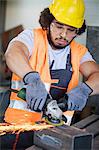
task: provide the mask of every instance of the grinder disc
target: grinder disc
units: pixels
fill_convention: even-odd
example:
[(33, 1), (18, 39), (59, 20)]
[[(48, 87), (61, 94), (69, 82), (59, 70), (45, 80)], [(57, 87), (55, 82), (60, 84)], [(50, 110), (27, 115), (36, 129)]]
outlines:
[(49, 124), (53, 125), (54, 126), (60, 126), (64, 124), (64, 121), (62, 120), (51, 118), (46, 116), (45, 119), (45, 121)]

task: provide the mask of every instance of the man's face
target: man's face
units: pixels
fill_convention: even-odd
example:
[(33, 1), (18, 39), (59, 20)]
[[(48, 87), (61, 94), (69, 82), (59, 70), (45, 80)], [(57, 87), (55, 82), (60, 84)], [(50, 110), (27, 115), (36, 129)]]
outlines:
[(50, 25), (49, 33), (48, 34), (48, 38), (51, 45), (53, 49), (60, 49), (64, 48), (68, 45), (69, 45), (72, 40), (77, 36), (77, 28), (76, 28), (66, 25), (63, 24), (58, 22), (59, 21), (54, 20), (53, 21)]

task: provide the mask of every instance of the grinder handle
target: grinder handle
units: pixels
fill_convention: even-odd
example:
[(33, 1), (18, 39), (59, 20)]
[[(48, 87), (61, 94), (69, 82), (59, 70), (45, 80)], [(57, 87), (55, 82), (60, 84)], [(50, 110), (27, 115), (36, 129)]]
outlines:
[(22, 99), (26, 101), (26, 88), (22, 88), (22, 89), (18, 91), (19, 90), (12, 89), (8, 89), (12, 92), (17, 93), (17, 96)]
[[(68, 98), (66, 94), (65, 96), (57, 101), (58, 103), (59, 108), (63, 111), (63, 112), (67, 110), (68, 107), (67, 102)], [(17, 93), (17, 96), (22, 99), (26, 101), (26, 88), (22, 88), (22, 89), (18, 91), (19, 90), (11, 89), (9, 90), (12, 92)], [(47, 95), (47, 100), (45, 106), (46, 108), (47, 105), (52, 99), (50, 94)]]
[[(58, 100), (58, 105), (59, 107), (63, 112), (67, 110), (68, 107), (67, 102), (67, 95), (64, 96), (64, 97)], [(26, 88), (22, 88), (22, 89), (18, 91), (19, 90), (11, 89), (9, 90), (12, 92), (17, 93), (17, 96), (22, 99), (26, 101)], [(48, 103), (52, 100), (51, 95), (48, 94), (47, 96), (47, 100), (45, 105), (43, 109), (45, 109)]]
[(22, 88), (17, 94), (18, 97), (26, 101), (26, 88)]

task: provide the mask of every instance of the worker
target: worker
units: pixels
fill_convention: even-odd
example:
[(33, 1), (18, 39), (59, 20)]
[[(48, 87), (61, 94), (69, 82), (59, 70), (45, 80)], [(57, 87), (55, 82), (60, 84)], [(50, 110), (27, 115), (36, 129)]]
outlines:
[[(41, 12), (40, 16), (39, 21), (41, 28), (35, 29), (26, 29), (22, 32), (10, 42), (5, 55), (7, 64), (10, 69), (13, 73), (12, 80), (12, 89), (21, 89), (25, 84), (26, 90), (26, 99), (28, 108), (36, 112), (42, 112), (45, 103), (49, 92), (53, 100), (57, 100), (57, 104), (60, 99), (64, 98), (67, 102), (68, 106), (67, 111), (82, 111), (85, 106), (86, 106), (88, 98), (91, 95), (99, 94), (99, 66), (98, 66), (88, 50), (85, 46), (78, 43), (73, 39), (85, 32), (86, 27), (86, 23), (84, 17), (85, 8), (83, 0), (74, 0), (76, 1), (70, 0), (53, 0), (51, 4)], [(86, 81), (84, 82), (79, 81), (79, 72), (86, 78)], [(18, 99), (12, 91), (11, 96), (12, 100)], [(12, 113), (9, 114), (12, 115)]]

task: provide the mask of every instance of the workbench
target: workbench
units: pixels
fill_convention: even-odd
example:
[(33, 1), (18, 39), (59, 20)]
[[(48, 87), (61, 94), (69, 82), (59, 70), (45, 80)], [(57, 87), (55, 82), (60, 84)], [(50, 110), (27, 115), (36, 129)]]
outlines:
[[(82, 120), (71, 126), (63, 125), (63, 126), (46, 129), (39, 131), (29, 131), (21, 133), (17, 144), (16, 146), (16, 150), (99, 150), (99, 115), (92, 115)], [(14, 134), (8, 134), (0, 137), (1, 143), (1, 150), (8, 150), (13, 148), (11, 147), (15, 141), (16, 135)]]

